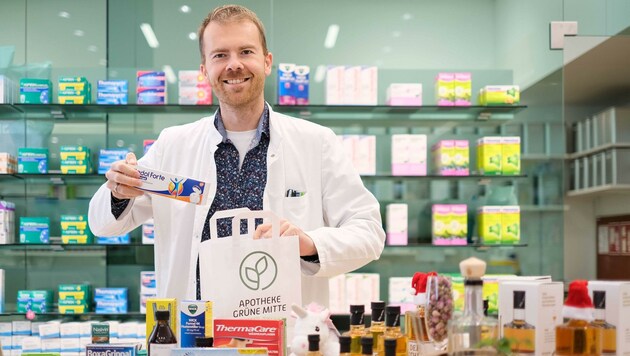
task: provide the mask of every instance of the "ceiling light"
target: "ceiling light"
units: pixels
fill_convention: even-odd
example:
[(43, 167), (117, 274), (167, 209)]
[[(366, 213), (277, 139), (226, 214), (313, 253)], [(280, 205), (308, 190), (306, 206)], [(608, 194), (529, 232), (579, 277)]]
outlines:
[(164, 71), (166, 78), (169, 83), (176, 83), (177, 79), (177, 78), (171, 66), (170, 65), (166, 65), (161, 69)]
[(103, 58), (104, 59), (100, 59), (99, 61), (99, 65), (103, 66), (107, 66), (107, 60)]
[(340, 29), (339, 25), (333, 24), (329, 26), (325, 40), (324, 46), (329, 49), (334, 47), (336, 43), (337, 37)]
[(411, 20), (413, 17), (413, 15), (409, 13), (405, 13), (402, 15), (402, 19), (408, 21), (406, 20)]
[(180, 7), (180, 12), (184, 13), (188, 13), (192, 10), (191, 9), (189, 6), (185, 5), (184, 5)]
[(401, 32), (399, 31), (393, 31), (392, 33), (392, 37), (397, 38), (401, 36)]
[(197, 34), (195, 32), (191, 32), (188, 34), (188, 38), (191, 40), (196, 40), (197, 38)]
[(315, 74), (315, 82), (321, 82), (325, 79), (326, 73), (326, 68), (324, 65), (320, 65), (318, 66), (317, 66)]
[(392, 50), (392, 48), (388, 46), (384, 46), (386, 47), (383, 47), (382, 51), (385, 53), (390, 53)]
[(66, 18), (66, 19), (70, 18), (70, 14), (69, 13), (65, 11), (60, 11), (62, 12), (59, 12), (58, 16), (62, 18)]
[(94, 45), (90, 45), (89, 47), (88, 45), (88, 51), (92, 52), (96, 52), (98, 51), (98, 47)]
[(76, 30), (72, 33), (76, 36), (79, 37), (83, 37), (84, 35), (84, 31), (82, 30)]
[(159, 47), (159, 43), (153, 30), (150, 24), (146, 23), (141, 23), (140, 28), (150, 48), (157, 48)]

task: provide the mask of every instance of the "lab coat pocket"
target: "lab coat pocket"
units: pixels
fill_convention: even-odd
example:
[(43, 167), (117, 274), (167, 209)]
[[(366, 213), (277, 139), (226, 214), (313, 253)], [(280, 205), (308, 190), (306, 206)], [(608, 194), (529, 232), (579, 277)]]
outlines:
[(309, 197), (305, 195), (297, 197), (284, 197), (283, 208), (284, 212), (283, 217), (288, 220), (294, 223), (298, 223), (298, 219), (299, 220), (306, 218), (308, 211), (308, 201)]

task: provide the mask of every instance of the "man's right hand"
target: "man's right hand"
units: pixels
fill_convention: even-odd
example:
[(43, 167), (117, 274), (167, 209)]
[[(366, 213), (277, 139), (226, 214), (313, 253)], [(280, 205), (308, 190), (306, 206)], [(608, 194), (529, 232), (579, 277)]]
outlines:
[(131, 199), (142, 195), (145, 193), (135, 188), (141, 186), (140, 175), (136, 168), (137, 166), (137, 160), (134, 153), (129, 152), (126, 156), (125, 160), (115, 161), (105, 175), (107, 179), (107, 186), (111, 191), (113, 196), (118, 199)]

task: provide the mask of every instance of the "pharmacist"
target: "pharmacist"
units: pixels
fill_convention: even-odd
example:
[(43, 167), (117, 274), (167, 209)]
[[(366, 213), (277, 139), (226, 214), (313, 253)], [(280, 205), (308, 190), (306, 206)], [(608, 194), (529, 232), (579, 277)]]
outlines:
[[(198, 299), (200, 295), (198, 263), (198, 249), (201, 242), (217, 236), (210, 236), (209, 219), (217, 211), (245, 207), (254, 210), (271, 210), (282, 219), (280, 236), (298, 236), (302, 270), (302, 289), (303, 303), (315, 302), (328, 306), (328, 278), (351, 271), (379, 258), (383, 248), (385, 235), (382, 226), (379, 203), (365, 187), (333, 131), (309, 122), (277, 113), (265, 102), (263, 92), (265, 80), (272, 70), (272, 54), (268, 52), (263, 26), (256, 14), (241, 6), (229, 5), (214, 9), (203, 22), (199, 30), (201, 69), (219, 100), (219, 108), (215, 114), (192, 123), (165, 129), (147, 153), (139, 160), (131, 153), (122, 161), (115, 162), (106, 174), (107, 181), (94, 195), (89, 206), (89, 225), (96, 236), (117, 236), (129, 232), (153, 217), (155, 223), (155, 256), (158, 296), (182, 299)], [(143, 193), (135, 188), (141, 184), (135, 165), (143, 166), (207, 182), (202, 202), (198, 205)], [(230, 236), (231, 223), (222, 218), (218, 223), (218, 237)], [(261, 223), (254, 232), (256, 237), (269, 235), (269, 226)]]

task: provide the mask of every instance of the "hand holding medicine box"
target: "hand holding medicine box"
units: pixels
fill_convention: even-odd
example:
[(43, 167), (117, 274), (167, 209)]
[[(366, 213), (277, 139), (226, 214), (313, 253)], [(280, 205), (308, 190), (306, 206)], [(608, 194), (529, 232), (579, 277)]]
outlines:
[(201, 204), (205, 187), (205, 182), (165, 172), (144, 167), (138, 166), (138, 172), (140, 173), (142, 184), (138, 189), (145, 191), (149, 193), (190, 203), (197, 204)]

